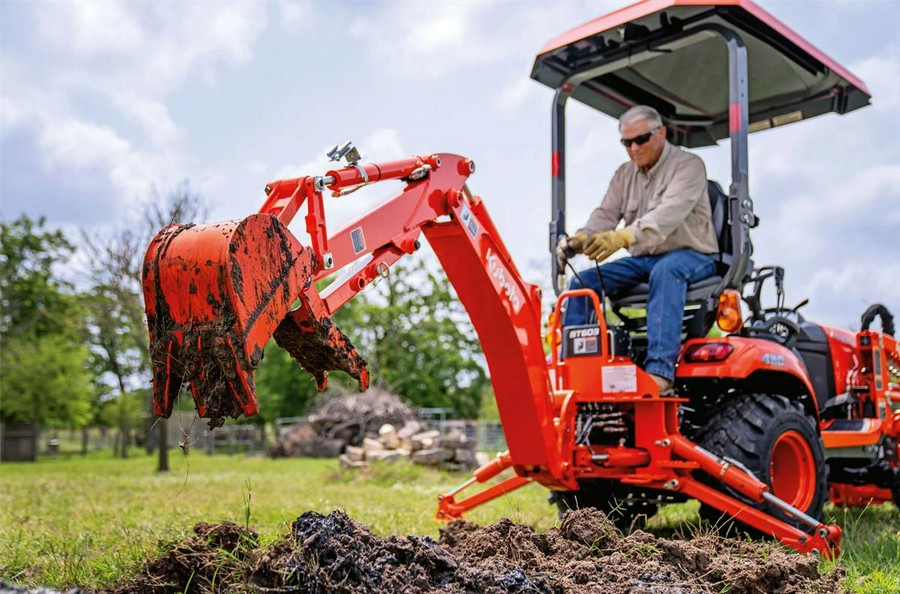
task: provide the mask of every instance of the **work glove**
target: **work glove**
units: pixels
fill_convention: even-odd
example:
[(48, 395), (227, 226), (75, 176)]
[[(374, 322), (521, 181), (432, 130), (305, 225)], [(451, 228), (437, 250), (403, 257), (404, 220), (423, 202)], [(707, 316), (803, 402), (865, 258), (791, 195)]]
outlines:
[(602, 232), (591, 234), (584, 246), (584, 254), (596, 262), (601, 262), (606, 259), (619, 249), (630, 246), (635, 240), (634, 234), (627, 228), (623, 228), (618, 230)]
[(563, 269), (570, 256), (582, 252), (584, 245), (587, 239), (587, 235), (583, 234), (577, 234), (571, 237), (561, 236), (556, 247), (556, 256), (560, 268)]

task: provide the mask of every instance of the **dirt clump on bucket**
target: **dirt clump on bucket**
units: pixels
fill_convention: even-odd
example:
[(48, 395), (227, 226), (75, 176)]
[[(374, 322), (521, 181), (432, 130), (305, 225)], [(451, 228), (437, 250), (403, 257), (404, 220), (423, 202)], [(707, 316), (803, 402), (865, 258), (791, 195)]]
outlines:
[(774, 544), (723, 539), (712, 535), (684, 541), (662, 539), (641, 531), (625, 536), (597, 509), (567, 511), (559, 526), (542, 533), (504, 518), (488, 527), (458, 520), (442, 528), (439, 542), (427, 536), (380, 537), (339, 510), (326, 515), (307, 511), (293, 523), (290, 535), (266, 548), (258, 548), (254, 532), (231, 524), (198, 524), (193, 535), (145, 565), (141, 574), (114, 591), (148, 593), (171, 591), (210, 592), (291, 591), (311, 594), (376, 592), (522, 594), (526, 593), (691, 594), (833, 593), (843, 591), (843, 577), (839, 569), (820, 574), (817, 558), (788, 551)]

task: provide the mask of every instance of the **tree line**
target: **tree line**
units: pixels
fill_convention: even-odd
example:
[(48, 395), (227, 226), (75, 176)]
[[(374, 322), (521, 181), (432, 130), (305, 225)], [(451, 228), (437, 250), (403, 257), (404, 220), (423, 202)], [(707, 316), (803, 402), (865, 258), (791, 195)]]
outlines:
[[(169, 224), (204, 221), (208, 213), (203, 201), (185, 182), (164, 196), (156, 196), (142, 207), (140, 221), (109, 232), (82, 232), (77, 242), (57, 230), (49, 229), (43, 217), (34, 219), (24, 214), (12, 221), (0, 221), (0, 422), (27, 422), (46, 428), (106, 427), (118, 432), (117, 454), (126, 458), (133, 429), (141, 429), (156, 443), (166, 443), (166, 424), (151, 416), (149, 344), (141, 292), (141, 270), (144, 251), (155, 233)], [(425, 257), (414, 256), (412, 261), (395, 265), (390, 275), (334, 313), (334, 320), (368, 361), (373, 385), (398, 393), (416, 406), (452, 408), (460, 417), (476, 417), (490, 388), (475, 331), (444, 275), (425, 266)], [(316, 394), (315, 381), (271, 340), (256, 375), (261, 414), (241, 422), (266, 423), (280, 417), (304, 414)], [(343, 373), (333, 372), (330, 385), (350, 392), (356, 383)], [(167, 469), (166, 447), (160, 448), (160, 470)], [(72, 269), (82, 270), (79, 282), (74, 282)], [(187, 408), (192, 398), (180, 398)]]

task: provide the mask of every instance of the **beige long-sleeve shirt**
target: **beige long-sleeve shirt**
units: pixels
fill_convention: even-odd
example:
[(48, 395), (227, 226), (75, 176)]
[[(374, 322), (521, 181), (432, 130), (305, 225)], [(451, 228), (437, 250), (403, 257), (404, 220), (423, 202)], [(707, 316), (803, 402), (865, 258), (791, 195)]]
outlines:
[(634, 234), (636, 240), (628, 249), (635, 256), (660, 254), (687, 248), (710, 255), (719, 251), (711, 219), (711, 210), (707, 193), (707, 180), (705, 166), (700, 158), (666, 142), (658, 162), (646, 173), (630, 161), (619, 167), (600, 206), (593, 211), (586, 224), (578, 233), (592, 233), (615, 229), (621, 219)]

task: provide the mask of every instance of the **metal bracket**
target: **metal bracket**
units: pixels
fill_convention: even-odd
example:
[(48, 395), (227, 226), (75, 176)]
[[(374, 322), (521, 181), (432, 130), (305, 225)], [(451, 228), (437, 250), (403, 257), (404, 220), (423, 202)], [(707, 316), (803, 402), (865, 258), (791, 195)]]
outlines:
[(336, 145), (327, 154), (330, 160), (334, 162), (340, 161), (343, 157), (349, 166), (357, 169), (363, 181), (358, 185), (333, 192), (333, 197), (345, 196), (354, 192), (365, 186), (369, 183), (368, 173), (363, 166), (359, 164), (361, 157), (359, 151), (352, 143), (352, 141), (348, 141), (341, 145)]
[(347, 141), (342, 145), (335, 145), (332, 150), (327, 153), (327, 155), (331, 161), (339, 161), (342, 157), (347, 161), (348, 165), (356, 167), (361, 158), (358, 149), (353, 145), (352, 141)]

